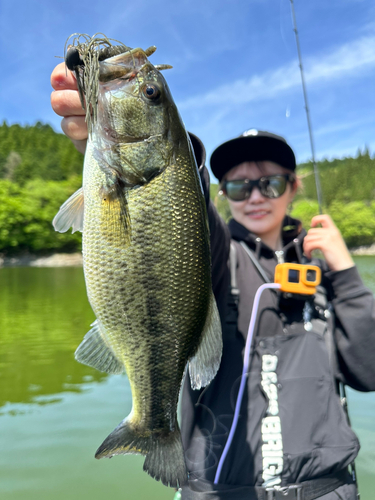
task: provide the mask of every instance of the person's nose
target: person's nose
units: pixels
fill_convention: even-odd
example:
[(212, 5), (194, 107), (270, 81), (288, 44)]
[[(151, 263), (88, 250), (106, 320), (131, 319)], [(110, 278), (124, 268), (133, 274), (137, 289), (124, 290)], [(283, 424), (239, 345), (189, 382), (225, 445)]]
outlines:
[(254, 187), (251, 192), (250, 196), (247, 201), (249, 202), (247, 203), (255, 204), (264, 202), (265, 198), (257, 187)]

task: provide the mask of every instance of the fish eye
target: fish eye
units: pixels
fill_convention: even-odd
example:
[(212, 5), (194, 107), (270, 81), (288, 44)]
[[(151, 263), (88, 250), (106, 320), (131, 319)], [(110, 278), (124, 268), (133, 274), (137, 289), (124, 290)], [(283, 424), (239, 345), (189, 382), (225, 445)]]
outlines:
[(154, 84), (147, 84), (143, 86), (142, 91), (143, 95), (148, 99), (155, 101), (156, 100), (160, 97), (161, 93), (159, 88)]

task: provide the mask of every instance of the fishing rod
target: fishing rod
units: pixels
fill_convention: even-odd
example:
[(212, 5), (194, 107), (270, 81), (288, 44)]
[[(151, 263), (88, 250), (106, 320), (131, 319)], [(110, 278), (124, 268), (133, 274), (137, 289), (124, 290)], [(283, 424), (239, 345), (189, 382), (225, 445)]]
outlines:
[(322, 193), (320, 184), (318, 168), (316, 163), (315, 156), (315, 151), (312, 128), (308, 103), (307, 91), (305, 81), (300, 45), (295, 12), (294, 5), (294, 1), (290, 0), (292, 13), (293, 23), (293, 30), (295, 34), (299, 63), (304, 99), (309, 134), (311, 150), (315, 181), (319, 208), (319, 214), (322, 214)]
[[(319, 209), (319, 213), (322, 214), (322, 193), (317, 165), (315, 159), (315, 152), (312, 128), (308, 103), (307, 93), (304, 75), (301, 52), (294, 5), (294, 1), (290, 0), (293, 22), (293, 30), (295, 34), (300, 71), (303, 91), (305, 106), (307, 120), (312, 154), (312, 158)], [(350, 427), (350, 421), (347, 403), (347, 398), (345, 384), (339, 381), (339, 390), (341, 402), (349, 425)], [(352, 477), (357, 486), (357, 500), (360, 496), (358, 489), (358, 481), (356, 472), (355, 461), (350, 464), (351, 468)]]

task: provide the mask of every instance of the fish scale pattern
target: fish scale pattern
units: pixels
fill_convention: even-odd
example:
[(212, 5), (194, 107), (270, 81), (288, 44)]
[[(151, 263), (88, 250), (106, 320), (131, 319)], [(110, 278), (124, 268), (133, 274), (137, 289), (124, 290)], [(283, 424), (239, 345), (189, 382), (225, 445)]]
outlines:
[(144, 186), (126, 192), (130, 223), (130, 241), (126, 245), (120, 214), (120, 202), (104, 202), (98, 195), (106, 177), (93, 161), (87, 167), (85, 176), (88, 181), (84, 187), (85, 195), (85, 221), (89, 221), (84, 227), (84, 267), (89, 300), (117, 357), (124, 363), (132, 389), (133, 403), (132, 419), (135, 426), (149, 432), (166, 432), (176, 427), (176, 410), (180, 387), (186, 363), (196, 350), (206, 319), (211, 290), (207, 225), (196, 170), (186, 165), (189, 155), (188, 149), (184, 158), (179, 157), (161, 174)]

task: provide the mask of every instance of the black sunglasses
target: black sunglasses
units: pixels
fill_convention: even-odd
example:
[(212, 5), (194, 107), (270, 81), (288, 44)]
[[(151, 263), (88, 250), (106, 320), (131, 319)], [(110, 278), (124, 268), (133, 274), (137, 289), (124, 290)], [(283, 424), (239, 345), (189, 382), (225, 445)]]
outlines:
[(231, 201), (242, 201), (249, 198), (254, 187), (257, 187), (261, 194), (266, 197), (273, 199), (282, 196), (286, 190), (287, 182), (293, 183), (295, 180), (295, 176), (288, 174), (282, 174), (278, 175), (264, 176), (257, 180), (244, 179), (225, 181), (222, 184), (221, 190)]

